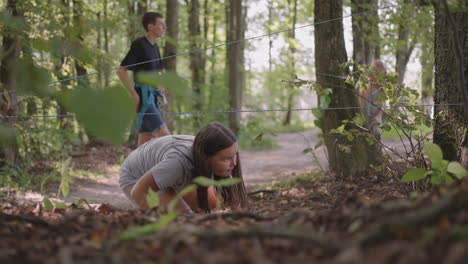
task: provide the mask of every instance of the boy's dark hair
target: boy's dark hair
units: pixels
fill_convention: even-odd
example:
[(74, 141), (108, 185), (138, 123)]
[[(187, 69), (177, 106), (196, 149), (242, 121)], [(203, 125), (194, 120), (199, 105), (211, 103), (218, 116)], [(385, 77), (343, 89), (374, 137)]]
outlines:
[(148, 31), (148, 25), (151, 24), (155, 24), (157, 18), (163, 18), (163, 16), (161, 13), (155, 12), (148, 12), (144, 14), (142, 18), (142, 24), (146, 32)]

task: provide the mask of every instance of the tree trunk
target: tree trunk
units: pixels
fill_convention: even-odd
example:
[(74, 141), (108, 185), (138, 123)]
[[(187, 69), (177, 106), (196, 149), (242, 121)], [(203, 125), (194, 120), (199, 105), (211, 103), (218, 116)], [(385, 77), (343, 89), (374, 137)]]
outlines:
[[(193, 106), (195, 111), (202, 111), (202, 97), (203, 99), (202, 91), (202, 87), (204, 83), (204, 60), (201, 52), (195, 52), (190, 54), (190, 66), (192, 74), (192, 85), (194, 101)], [(198, 0), (190, 0), (189, 19), (189, 25), (190, 47), (191, 50), (196, 50), (201, 48), (201, 42), (200, 13), (200, 6)], [(197, 129), (201, 127), (201, 115), (194, 115), (194, 128)]]
[(274, 1), (270, 0), (268, 2), (268, 34), (269, 32), (268, 39), (268, 55), (269, 73), (273, 72), (272, 71), (273, 64), (272, 61), (272, 52), (273, 40), (271, 34), (271, 29), (273, 25), (273, 2)]
[(435, 104), (461, 104), (461, 106), (435, 106), (435, 124), (433, 141), (442, 148), (444, 159), (451, 160), (457, 160), (461, 162), (466, 169), (468, 165), (468, 86), (467, 82), (468, 78), (468, 30), (468, 4), (457, 1), (463, 6), (463, 10), (449, 12), (445, 6), (444, 1), (434, 1), (435, 14), (435, 89), (434, 100)]
[[(335, 129), (342, 125), (342, 120), (352, 120), (358, 114), (358, 110), (354, 109), (345, 109), (341, 110), (324, 110), (324, 116), (318, 120), (323, 133), (325, 144), (327, 148), (330, 168), (338, 177), (358, 175), (364, 173), (368, 168), (370, 164), (378, 163), (379, 149), (375, 146), (366, 146), (364, 138), (359, 137), (351, 141), (341, 134), (330, 133), (330, 129)], [(342, 20), (339, 20), (332, 23), (325, 23), (317, 25), (315, 29), (315, 50), (320, 52), (315, 52), (316, 71), (329, 73), (342, 76), (348, 74), (348, 69), (343, 69), (341, 65), (347, 61)], [(317, 74), (317, 83), (322, 87), (326, 88), (331, 87), (332, 91), (329, 107), (354, 107), (359, 105), (352, 86), (345, 84), (344, 80)], [(316, 0), (314, 10), (315, 23), (343, 16), (342, 15), (342, 0)]]
[[(289, 36), (288, 59), (290, 63), (289, 68), (290, 74), (290, 78), (296, 79), (295, 62), (296, 64), (295, 57), (296, 50), (295, 45), (296, 45), (295, 30), (297, 18), (297, 0), (293, 0), (291, 8), (290, 0), (288, 0), (288, 5), (292, 11), (291, 24), (291, 29), (288, 34)], [(294, 95), (296, 87), (292, 84), (287, 85), (288, 98), (287, 105), (287, 109), (292, 109), (294, 100)], [(288, 110), (282, 125), (286, 126), (291, 124), (292, 115), (292, 111)]]
[[(104, 48), (106, 57), (111, 55), (110, 54), (109, 43), (108, 24), (108, 14), (107, 9), (108, 7), (107, 0), (104, 0), (104, 6), (103, 11), (104, 19), (103, 17), (104, 24), (104, 28), (103, 32), (104, 38)], [(104, 67), (103, 71), (104, 77), (104, 83), (105, 87), (109, 87), (110, 77), (110, 70), (107, 64), (104, 65)]]
[[(405, 74), (407, 65), (413, 50), (415, 46), (413, 40), (410, 44), (409, 31), (403, 21), (403, 23), (398, 24), (398, 36), (396, 56), (396, 66), (395, 70), (398, 74), (398, 78), (397, 81), (399, 85), (403, 84)], [(414, 1), (410, 0), (404, 0), (404, 5), (403, 3), (402, 9), (411, 7), (414, 11), (415, 5), (410, 4)], [(403, 9), (402, 14), (403, 18), (401, 19), (404, 21), (408, 21), (414, 18), (405, 14), (409, 13)]]
[[(243, 47), (242, 43), (235, 43), (227, 46), (227, 59), (228, 81), (230, 100), (230, 106), (231, 110), (237, 111), (241, 110), (242, 102), (242, 95), (244, 75), (243, 68)], [(227, 33), (227, 41), (228, 43), (233, 41), (243, 39), (244, 25), (242, 10), (242, 0), (230, 0), (226, 3)], [(234, 133), (238, 134), (240, 127), (240, 112), (231, 112), (229, 115), (229, 126)]]
[[(353, 60), (355, 63), (353, 67), (353, 72), (358, 73), (358, 65), (370, 65), (373, 60), (380, 58), (379, 37), (377, 9), (378, 0), (351, 0), (351, 9), (353, 14), (357, 14), (363, 12), (371, 12), (360, 15), (352, 16), (353, 51)], [(355, 76), (357, 81), (359, 76)]]
[(128, 35), (130, 43), (135, 39), (138, 37), (138, 33), (140, 28), (142, 28), (141, 22), (140, 22), (143, 14), (147, 12), (148, 5), (146, 0), (138, 0), (140, 1), (129, 0), (127, 3), (128, 12), (129, 16)]
[[(430, 42), (424, 40), (421, 44), (421, 54), (420, 58), (421, 70), (421, 101), (422, 105), (432, 104), (434, 89), (433, 80), (434, 82), (434, 41)], [(425, 107), (425, 111), (428, 115), (432, 116), (432, 107)], [(433, 30), (431, 33), (434, 34)]]
[[(84, 14), (84, 4), (83, 0), (73, 0), (73, 25), (75, 30), (75, 34), (74, 38), (78, 43), (81, 48), (84, 44), (84, 35), (83, 37), (84, 29), (84, 24), (82, 20), (83, 19), (82, 15)], [(85, 67), (83, 62), (75, 58), (75, 69), (78, 76), (85, 75), (88, 73)], [(89, 80), (82, 77), (77, 80), (79, 85), (89, 85)]]
[[(163, 60), (164, 68), (166, 72), (177, 73), (177, 57), (173, 56), (177, 54), (178, 37), (179, 27), (179, 5), (178, 1), (166, 0), (166, 20), (167, 28), (165, 45), (163, 51), (164, 57), (170, 57), (170, 58)], [(165, 94), (167, 98), (168, 104), (165, 106), (166, 110), (175, 110), (173, 107), (173, 99), (171, 91), (166, 90)], [(169, 127), (174, 127), (174, 120), (170, 115), (166, 115), (165, 120)]]
[[(17, 87), (17, 63), (20, 57), (21, 45), (20, 36), (8, 27), (4, 25), (3, 30), (2, 48), (4, 53), (2, 55), (0, 69), (0, 83), (1, 81), (0, 91), (5, 93), (0, 95), (0, 111), (1, 115), (16, 115), (17, 111), (18, 103), (16, 91)], [(0, 159), (3, 159), (11, 163), (15, 163), (18, 158), (18, 147), (15, 137), (13, 144), (0, 144)], [(5, 9), (14, 17), (19, 18), (23, 17), (23, 13), (19, 9), (17, 0), (8, 0)], [(1, 125), (8, 127), (12, 125), (13, 119), (0, 119)]]

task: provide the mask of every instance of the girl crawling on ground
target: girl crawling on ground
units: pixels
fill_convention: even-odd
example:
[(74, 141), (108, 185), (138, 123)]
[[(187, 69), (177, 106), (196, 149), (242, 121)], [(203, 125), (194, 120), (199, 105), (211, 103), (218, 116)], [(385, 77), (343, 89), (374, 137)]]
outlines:
[(187, 135), (170, 135), (154, 139), (140, 146), (129, 155), (122, 164), (120, 174), (120, 187), (125, 194), (134, 204), (143, 209), (148, 208), (146, 199), (149, 188), (158, 193), (161, 207), (166, 208), (170, 201), (176, 197), (178, 192), (191, 183), (195, 177), (202, 176), (216, 180), (230, 177), (239, 178), (241, 182), (230, 187), (224, 187), (218, 190), (213, 187), (198, 186), (197, 190), (189, 193), (179, 200), (176, 208), (182, 212), (203, 211), (207, 212), (216, 207), (220, 201), (216, 197), (216, 192), (220, 192), (225, 204), (232, 209), (236, 210), (247, 207), (247, 196), (243, 180), (238, 150), (238, 145), (235, 134), (219, 122), (212, 122), (199, 131), (195, 137)]

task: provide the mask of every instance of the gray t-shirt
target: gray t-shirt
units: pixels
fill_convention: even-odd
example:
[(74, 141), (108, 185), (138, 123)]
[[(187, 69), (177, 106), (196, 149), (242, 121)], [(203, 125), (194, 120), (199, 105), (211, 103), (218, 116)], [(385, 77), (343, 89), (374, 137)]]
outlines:
[(122, 190), (126, 190), (137, 182), (147, 171), (151, 172), (158, 187), (162, 192), (171, 187), (176, 191), (180, 191), (186, 186), (191, 183), (192, 177), (193, 161), (192, 148), (194, 136), (182, 135), (171, 135), (153, 139), (142, 145), (128, 155), (121, 167), (119, 184)]

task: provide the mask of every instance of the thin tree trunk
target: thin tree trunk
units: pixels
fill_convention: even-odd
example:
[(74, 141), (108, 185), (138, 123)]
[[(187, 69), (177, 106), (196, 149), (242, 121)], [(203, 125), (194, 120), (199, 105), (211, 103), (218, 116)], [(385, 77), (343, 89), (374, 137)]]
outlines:
[[(102, 30), (103, 24), (102, 20), (101, 13), (99, 10), (96, 14), (97, 20), (97, 22), (99, 26), (97, 29), (97, 37), (96, 41), (97, 47), (99, 50), (102, 48)], [(102, 72), (104, 67), (103, 66), (103, 62), (102, 57), (103, 56), (99, 55), (97, 57), (97, 67), (100, 73), (101, 72)], [(99, 85), (103, 85), (103, 78), (102, 74), (98, 74), (98, 77), (97, 75)]]
[[(288, 55), (290, 63), (289, 67), (290, 69), (290, 77), (296, 80), (295, 61), (295, 52), (296, 54), (295, 43), (296, 40), (295, 35), (295, 30), (297, 18), (297, 0), (293, 0), (292, 6), (291, 8), (290, 0), (288, 0), (288, 5), (292, 11), (292, 18), (291, 29), (293, 29), (289, 31), (289, 36), (290, 44), (288, 48)], [(296, 87), (292, 84), (288, 84), (288, 94), (287, 109), (291, 109), (293, 107), (294, 95)], [(291, 124), (292, 115), (292, 111), (288, 110), (286, 113), (285, 119), (283, 122), (284, 127)]]
[[(204, 69), (202, 68), (204, 63), (203, 62), (202, 54), (200, 52), (190, 53), (190, 66), (192, 74), (192, 85), (194, 101), (193, 106), (195, 111), (201, 111), (203, 103), (202, 102), (202, 89), (204, 77), (203, 78)], [(190, 0), (189, 19), (189, 30), (190, 42), (191, 50), (196, 50), (201, 48), (200, 40), (201, 38), (201, 32), (199, 19), (200, 9), (199, 0)], [(194, 127), (197, 129), (201, 127), (201, 117), (197, 114), (194, 118)]]
[[(271, 28), (273, 23), (273, 0), (269, 0), (268, 3), (268, 31), (269, 35), (271, 32)], [(269, 69), (269, 73), (273, 72), (272, 71), (272, 50), (273, 40), (271, 35), (268, 36), (268, 57)]]
[[(82, 16), (84, 13), (84, 4), (83, 0), (73, 0), (73, 24), (75, 31), (76, 29), (74, 38), (77, 40), (80, 47), (84, 46), (84, 24), (82, 20)], [(85, 67), (83, 62), (75, 58), (75, 69), (78, 76), (86, 75), (87, 71)], [(78, 78), (78, 84), (85, 85), (89, 84), (88, 78)]]
[[(4, 94), (0, 95), (0, 113), (3, 115), (17, 115), (18, 102), (16, 93), (18, 73), (17, 72), (17, 61), (19, 60), (21, 49), (21, 43), (20, 36), (8, 27), (4, 25), (3, 30), (3, 34), (2, 45), (4, 53), (2, 55), (0, 67), (0, 79), (1, 85), (0, 91), (5, 92)], [(15, 163), (18, 159), (18, 147), (15, 137), (13, 142), (10, 144), (0, 144), (0, 159), (4, 159), (11, 163)], [(19, 9), (17, 0), (8, 0), (5, 9), (14, 17), (19, 18), (23, 17), (23, 13)], [(11, 126), (12, 120), (6, 119), (1, 119), (0, 124), (8, 127)]]
[[(103, 16), (104, 26), (103, 34), (104, 36), (104, 45), (105, 55), (106, 57), (110, 55), (109, 43), (108, 26), (108, 14), (107, 12), (108, 4), (107, 0), (104, 0), (104, 5), (103, 12), (104, 18)], [(110, 77), (110, 73), (109, 68), (107, 64), (106, 64), (102, 66), (104, 66), (103, 72), (104, 76), (104, 83), (105, 87), (109, 87)]]
[[(212, 4), (217, 6), (211, 8), (215, 9), (213, 11), (213, 25), (211, 29), (212, 31), (212, 45), (216, 45), (218, 40), (217, 37), (217, 29), (219, 17), (217, 14), (218, 12), (217, 8), (219, 5), (219, 0), (217, 0)], [(216, 69), (216, 58), (217, 52), (216, 54), (216, 49), (211, 49), (211, 68), (210, 66), (211, 72), (209, 80), (210, 84), (210, 85), (214, 85), (216, 78), (215, 79)], [(214, 94), (215, 93), (210, 93), (210, 95)], [(210, 101), (211, 103), (211, 99), (210, 97)]]
[[(404, 77), (406, 72), (406, 68), (411, 55), (414, 48), (415, 47), (414, 42), (410, 43), (409, 36), (409, 31), (404, 23), (398, 24), (398, 36), (396, 56), (396, 66), (395, 70), (398, 74), (398, 84), (403, 84)], [(404, 0), (403, 8), (408, 8), (413, 0)], [(403, 11), (403, 20), (406, 21), (412, 19), (404, 14), (408, 13)]]
[[(242, 43), (236, 43), (228, 46), (227, 49), (227, 58), (228, 80), (230, 99), (230, 109), (236, 111), (229, 114), (229, 126), (234, 133), (238, 134), (240, 127), (240, 112), (242, 104), (242, 95), (244, 75), (243, 68), (243, 54), (242, 50), (243, 46)], [(226, 3), (227, 33), (227, 42), (231, 42), (237, 40), (239, 40), (243, 38), (244, 25), (242, 11), (242, 0), (230, 0)]]
[[(435, 88), (434, 101), (436, 105), (435, 110), (435, 123), (433, 141), (441, 147), (445, 159), (450, 160), (457, 160), (461, 162), (465, 168), (468, 168), (468, 82), (468, 30), (468, 3), (462, 4), (464, 9), (454, 12), (449, 12), (445, 6), (444, 0), (434, 0), (435, 14)], [(462, 104), (459, 106), (437, 106), (437, 104)]]
[[(167, 28), (165, 45), (163, 51), (164, 57), (170, 57), (170, 58), (163, 60), (164, 68), (166, 72), (177, 73), (177, 57), (173, 56), (177, 54), (177, 51), (179, 26), (179, 5), (178, 1), (166, 0), (166, 20)], [(165, 93), (168, 103), (165, 107), (165, 109), (170, 111), (172, 109), (176, 110), (173, 106), (173, 97), (171, 91), (166, 90)], [(173, 119), (170, 115), (166, 115), (165, 120), (169, 127), (175, 127), (174, 125), (175, 123)]]
[[(373, 60), (380, 57), (379, 38), (377, 8), (377, 0), (351, 0), (351, 9), (353, 14), (357, 14), (363, 12), (370, 12), (362, 15), (357, 15), (352, 17), (353, 48), (353, 60), (355, 63), (353, 67), (353, 72), (357, 74), (359, 65), (370, 65)], [(355, 74), (356, 81), (360, 77)]]
[[(350, 142), (344, 135), (334, 133), (330, 133), (330, 129), (335, 129), (342, 125), (343, 120), (352, 120), (359, 111), (351, 109), (331, 110), (325, 110), (322, 118), (318, 120), (323, 133), (325, 144), (328, 150), (329, 166), (332, 171), (339, 177), (359, 175), (365, 172), (368, 168), (370, 164), (379, 162), (374, 158), (379, 157), (379, 149), (376, 147), (366, 146), (364, 138), (359, 137)], [(333, 23), (325, 23), (317, 25), (315, 29), (315, 51), (321, 51), (315, 53), (316, 72), (324, 72), (342, 76), (348, 73), (347, 69), (345, 70), (340, 66), (347, 61), (343, 29), (343, 22), (340, 20)], [(329, 107), (350, 107), (357, 106), (358, 102), (352, 86), (345, 84), (344, 80), (317, 74), (317, 81), (320, 86), (326, 88), (331, 87), (332, 91)], [(314, 10), (315, 22), (323, 21), (342, 16), (342, 0), (316, 0)]]
[[(434, 87), (433, 83), (434, 79), (434, 41), (430, 42), (426, 41), (421, 43), (421, 54), (420, 58), (421, 70), (421, 101), (423, 105), (431, 104), (434, 92)], [(427, 114), (431, 115), (432, 111), (430, 107), (426, 107), (425, 110)]]

